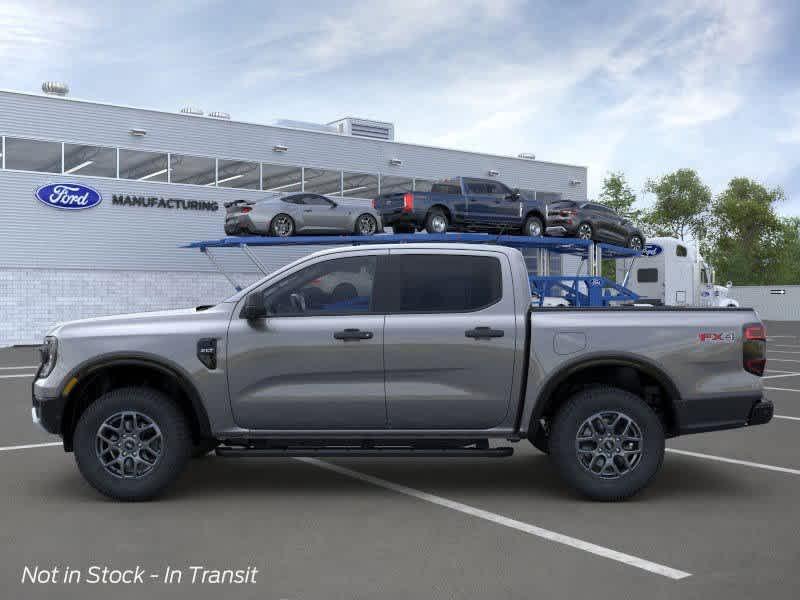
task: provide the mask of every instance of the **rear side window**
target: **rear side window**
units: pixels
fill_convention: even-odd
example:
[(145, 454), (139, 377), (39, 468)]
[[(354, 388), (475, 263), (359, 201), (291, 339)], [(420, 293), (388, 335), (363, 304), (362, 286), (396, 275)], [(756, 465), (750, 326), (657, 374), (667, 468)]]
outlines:
[(487, 307), (499, 301), (502, 296), (502, 278), (500, 261), (496, 258), (487, 256), (429, 255), (402, 255), (392, 257), (391, 262), (397, 277), (398, 295), (393, 299), (392, 313), (439, 313), (476, 311)]
[(676, 256), (679, 257), (686, 257), (687, 255), (687, 249), (685, 246), (679, 245), (676, 248)]
[(436, 183), (431, 188), (431, 193), (437, 193), (451, 195), (461, 195), (461, 190), (458, 185), (450, 184), (444, 184)]
[(642, 269), (637, 269), (637, 283), (653, 283), (658, 282), (658, 269), (654, 268), (646, 268)]

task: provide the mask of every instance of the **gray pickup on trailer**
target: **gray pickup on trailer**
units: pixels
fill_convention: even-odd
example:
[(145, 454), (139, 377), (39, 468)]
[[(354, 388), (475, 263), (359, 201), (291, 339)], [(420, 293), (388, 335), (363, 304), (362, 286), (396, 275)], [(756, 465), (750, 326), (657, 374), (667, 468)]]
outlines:
[(177, 477), (192, 455), (213, 451), (224, 457), (271, 456), (508, 456), (513, 450), (496, 442), (528, 440), (551, 456), (566, 481), (589, 498), (622, 500), (650, 483), (663, 461), (666, 437), (766, 423), (772, 418), (773, 405), (763, 397), (761, 378), (766, 356), (765, 329), (750, 309), (604, 308), (532, 308), (527, 268), (521, 252), (505, 246), (438, 243), (343, 247), (314, 253), (279, 270), (215, 306), (89, 319), (61, 324), (47, 334), (33, 390), (33, 420), (63, 438), (65, 451), (74, 451), (79, 470), (94, 487), (115, 499), (138, 500), (155, 497)]

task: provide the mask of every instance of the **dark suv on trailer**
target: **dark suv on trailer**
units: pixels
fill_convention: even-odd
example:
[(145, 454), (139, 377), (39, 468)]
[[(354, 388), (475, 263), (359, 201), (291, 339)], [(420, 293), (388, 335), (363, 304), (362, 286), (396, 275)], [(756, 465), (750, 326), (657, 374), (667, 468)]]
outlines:
[(609, 208), (601, 204), (593, 202), (580, 202), (568, 200), (561, 200), (549, 205), (547, 235), (560, 235), (604, 242), (625, 246), (641, 250), (644, 246), (645, 238), (643, 232), (628, 219), (618, 214)]

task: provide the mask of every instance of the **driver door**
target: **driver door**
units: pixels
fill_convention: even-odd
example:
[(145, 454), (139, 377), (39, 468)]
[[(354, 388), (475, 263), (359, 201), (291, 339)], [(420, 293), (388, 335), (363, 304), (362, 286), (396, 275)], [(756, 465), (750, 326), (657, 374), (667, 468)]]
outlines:
[(383, 429), (388, 424), (384, 383), (383, 343), (384, 315), (376, 310), (374, 290), (378, 289), (378, 266), (389, 251), (366, 250), (360, 255), (337, 258), (323, 258), (303, 267), (253, 293), (261, 294), (267, 310), (267, 318), (250, 320), (238, 318), (244, 299), (236, 309), (229, 328), (227, 358), (229, 394), (235, 421), (240, 427), (259, 430), (301, 430)]
[(337, 231), (341, 229), (344, 218), (342, 210), (338, 208), (335, 202), (323, 196), (312, 194), (307, 194), (303, 200), (303, 220), (308, 231), (317, 231), (324, 232)]

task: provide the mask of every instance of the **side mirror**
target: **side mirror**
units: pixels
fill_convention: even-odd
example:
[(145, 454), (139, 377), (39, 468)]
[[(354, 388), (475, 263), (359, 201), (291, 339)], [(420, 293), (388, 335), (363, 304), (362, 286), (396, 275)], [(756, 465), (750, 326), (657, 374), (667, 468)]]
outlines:
[(337, 207), (339, 205), (336, 202), (332, 201), (331, 200), (331, 204), (330, 208), (332, 209)]
[(248, 320), (254, 320), (264, 318), (267, 316), (267, 311), (264, 305), (262, 293), (257, 292), (251, 294), (246, 297), (244, 305), (240, 313), (240, 318)]
[(520, 191), (518, 188), (514, 188), (513, 190), (512, 188), (511, 194), (507, 196), (508, 199), (517, 201), (521, 196)]

